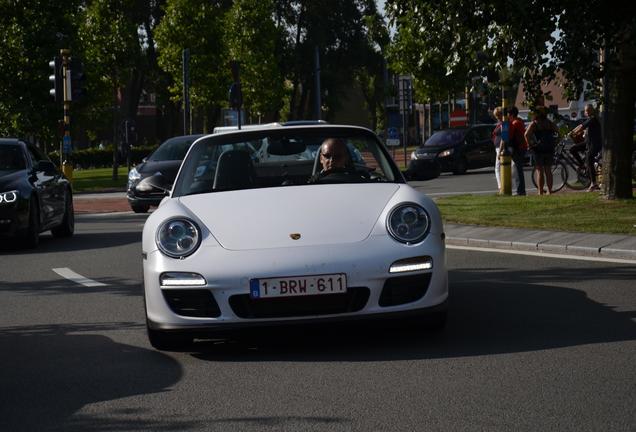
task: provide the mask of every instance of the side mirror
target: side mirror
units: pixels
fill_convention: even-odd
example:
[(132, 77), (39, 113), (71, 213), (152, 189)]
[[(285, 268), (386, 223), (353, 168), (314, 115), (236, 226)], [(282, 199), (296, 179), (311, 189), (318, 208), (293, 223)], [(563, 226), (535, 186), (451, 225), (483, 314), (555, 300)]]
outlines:
[(149, 191), (153, 189), (153, 188), (161, 190), (167, 193), (169, 193), (172, 187), (168, 180), (165, 176), (160, 173), (157, 173), (153, 175), (144, 179), (137, 184), (136, 189), (140, 191)]
[(42, 160), (37, 163), (35, 170), (39, 172), (43, 172), (46, 174), (53, 174), (57, 172), (57, 169), (54, 163), (50, 161), (44, 160)]
[(142, 163), (146, 163), (148, 159), (148, 157), (145, 157), (142, 159)]

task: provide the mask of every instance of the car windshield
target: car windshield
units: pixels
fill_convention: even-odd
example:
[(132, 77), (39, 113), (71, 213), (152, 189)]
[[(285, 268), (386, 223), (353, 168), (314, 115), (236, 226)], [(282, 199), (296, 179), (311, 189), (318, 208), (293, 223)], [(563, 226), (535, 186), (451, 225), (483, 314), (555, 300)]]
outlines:
[(148, 160), (157, 162), (162, 161), (179, 160), (183, 160), (188, 150), (192, 144), (199, 136), (185, 136), (181, 137), (175, 137), (168, 140), (161, 144), (159, 148), (152, 153)]
[(435, 132), (424, 144), (424, 146), (440, 146), (451, 145), (461, 141), (463, 138), (466, 132), (464, 129), (455, 129), (453, 130), (444, 130)]
[[(404, 182), (399, 171), (373, 133), (359, 129), (333, 128), (315, 129), (284, 129), (253, 131), (234, 134), (212, 135), (201, 140), (194, 145), (184, 162), (174, 187), (173, 196), (179, 196), (229, 190), (312, 185), (326, 183)], [(346, 144), (348, 151), (346, 166), (335, 170), (323, 170), (320, 160), (320, 145), (330, 137)]]
[(0, 148), (0, 175), (2, 175), (19, 170), (25, 169), (26, 165), (21, 148), (15, 145), (2, 145)]

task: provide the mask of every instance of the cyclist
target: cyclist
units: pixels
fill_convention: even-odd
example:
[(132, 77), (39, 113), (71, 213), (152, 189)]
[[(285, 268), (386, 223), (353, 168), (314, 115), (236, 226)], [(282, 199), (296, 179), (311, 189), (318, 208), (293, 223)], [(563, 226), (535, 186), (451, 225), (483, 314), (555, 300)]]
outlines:
[(585, 162), (586, 168), (591, 180), (591, 184), (587, 191), (599, 190), (599, 187), (596, 181), (596, 171), (594, 165), (596, 159), (602, 148), (602, 143), (601, 126), (597, 116), (595, 108), (591, 104), (587, 104), (584, 110), (585, 114), (588, 119), (583, 123), (575, 128), (571, 133), (575, 135), (580, 133), (584, 130), (586, 130), (585, 139), (585, 149), (586, 147)]

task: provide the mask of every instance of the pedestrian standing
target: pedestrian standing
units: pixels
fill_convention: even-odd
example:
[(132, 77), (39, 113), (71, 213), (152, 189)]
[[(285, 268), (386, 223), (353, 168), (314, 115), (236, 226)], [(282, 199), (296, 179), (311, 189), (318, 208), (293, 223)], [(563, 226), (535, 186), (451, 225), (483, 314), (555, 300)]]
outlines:
[(573, 130), (571, 134), (575, 135), (585, 130), (585, 144), (586, 148), (585, 159), (586, 168), (591, 181), (588, 191), (598, 190), (599, 188), (596, 177), (596, 172), (594, 164), (602, 148), (602, 137), (600, 121), (599, 122), (595, 108), (591, 104), (587, 104), (584, 109), (587, 120)]
[(525, 180), (523, 167), (525, 162), (525, 157), (528, 146), (525, 136), (525, 126), (523, 121), (518, 116), (519, 111), (516, 106), (512, 106), (507, 112), (508, 121), (510, 122), (510, 145), (512, 148), (512, 160), (516, 168), (517, 188), (516, 194), (520, 196), (526, 195), (525, 184)]
[(525, 132), (525, 137), (533, 154), (534, 164), (534, 173), (538, 189), (539, 196), (544, 194), (544, 184), (547, 185), (547, 194), (551, 194), (553, 185), (552, 166), (554, 157), (555, 143), (555, 136), (558, 132), (557, 126), (547, 118), (547, 109), (542, 106), (535, 108), (535, 118)]
[(492, 133), (492, 140), (494, 145), (495, 157), (495, 174), (497, 185), (497, 189), (501, 190), (500, 163), (500, 157), (502, 150), (501, 136), (502, 128), (503, 116), (503, 112), (501, 107), (496, 107), (493, 111), (493, 115), (497, 121), (496, 125)]

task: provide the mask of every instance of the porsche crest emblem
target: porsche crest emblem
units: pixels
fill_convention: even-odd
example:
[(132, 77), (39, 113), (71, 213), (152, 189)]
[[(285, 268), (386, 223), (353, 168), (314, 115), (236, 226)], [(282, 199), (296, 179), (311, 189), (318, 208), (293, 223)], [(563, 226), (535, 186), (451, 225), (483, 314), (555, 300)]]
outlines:
[(301, 234), (299, 233), (291, 233), (290, 236), (291, 239), (295, 240), (299, 240), (301, 238)]

